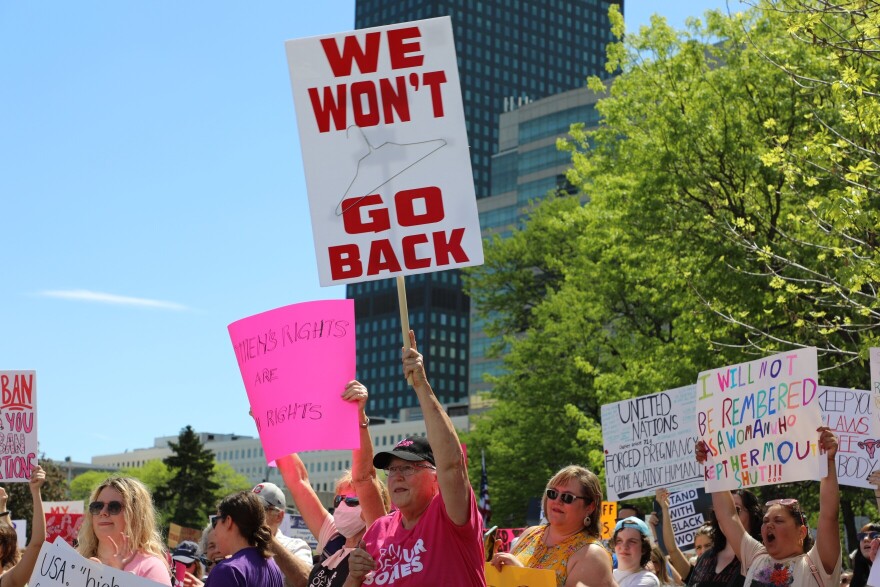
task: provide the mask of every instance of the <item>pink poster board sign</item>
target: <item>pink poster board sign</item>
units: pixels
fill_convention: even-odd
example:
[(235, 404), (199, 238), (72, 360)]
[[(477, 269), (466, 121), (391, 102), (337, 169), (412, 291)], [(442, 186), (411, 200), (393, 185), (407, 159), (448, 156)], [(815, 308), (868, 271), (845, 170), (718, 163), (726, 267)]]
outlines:
[(229, 325), (228, 329), (266, 458), (269, 463), (292, 452), (311, 450), (350, 449), (359, 447), (359, 428), (357, 418), (357, 404), (344, 401), (341, 396), (346, 384), (355, 378), (356, 362), (354, 309), (353, 300), (326, 300), (290, 305), (239, 320)]

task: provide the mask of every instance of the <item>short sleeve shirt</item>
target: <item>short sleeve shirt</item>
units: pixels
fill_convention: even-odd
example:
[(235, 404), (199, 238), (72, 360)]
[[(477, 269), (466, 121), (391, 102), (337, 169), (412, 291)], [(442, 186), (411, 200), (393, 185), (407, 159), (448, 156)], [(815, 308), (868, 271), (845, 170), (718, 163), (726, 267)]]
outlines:
[[(779, 560), (772, 559), (762, 544), (744, 532), (741, 544), (742, 567), (748, 569), (745, 580), (745, 587), (838, 587), (841, 570), (841, 559), (839, 556), (832, 574), (826, 573), (815, 546), (806, 554)], [(811, 560), (816, 569), (815, 578), (810, 567)]]

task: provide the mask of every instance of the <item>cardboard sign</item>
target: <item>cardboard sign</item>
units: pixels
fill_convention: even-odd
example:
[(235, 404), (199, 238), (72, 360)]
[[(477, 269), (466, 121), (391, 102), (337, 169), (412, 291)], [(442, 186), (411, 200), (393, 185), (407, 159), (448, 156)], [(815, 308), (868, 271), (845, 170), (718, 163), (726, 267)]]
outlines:
[[(701, 488), (697, 488), (669, 494), (669, 509), (673, 532), (677, 547), (682, 551), (693, 550), (696, 532), (708, 520), (712, 505), (711, 496)], [(657, 531), (657, 540), (662, 550), (667, 551), (663, 537), (662, 526), (658, 526)], [(654, 510), (661, 524), (663, 523), (662, 509), (655, 499), (654, 504)]]
[(601, 406), (603, 440), (605, 452), (606, 486), (608, 501), (616, 501), (651, 495), (659, 488), (684, 489), (702, 485), (702, 469), (694, 458), (694, 449), (697, 439), (695, 421), (695, 386), (687, 386)]
[(556, 587), (556, 577), (554, 571), (547, 569), (538, 569), (508, 565), (503, 566), (501, 571), (496, 570), (490, 563), (485, 563), (485, 575), (487, 587)]
[(173, 549), (181, 542), (186, 541), (190, 541), (198, 543), (201, 539), (202, 534), (202, 530), (200, 529), (185, 527), (172, 522), (169, 526), (168, 539), (168, 546)]
[(451, 22), (449, 16), (286, 42), (286, 49), (301, 144), (321, 286), (341, 284), (483, 264), (482, 246)]
[(45, 542), (40, 550), (34, 570), (28, 582), (29, 585), (43, 587), (155, 587), (161, 584), (125, 571), (106, 566), (83, 557), (63, 540), (57, 539), (53, 543)]
[(85, 510), (83, 500), (78, 501), (47, 501), (43, 504), (47, 530), (47, 541), (52, 542), (59, 537), (72, 546), (77, 538), (82, 524)]
[(38, 447), (37, 428), (37, 391), (35, 371), (0, 371), (0, 479), (7, 482), (21, 482), (28, 481), (32, 470), (37, 464)]
[(616, 523), (618, 506), (618, 502), (602, 502), (600, 518), (600, 526), (601, 538), (604, 540), (611, 540)]
[(347, 383), (355, 378), (355, 329), (353, 300), (348, 299), (308, 302), (283, 307), (234, 322), (228, 328), (267, 461), (271, 463), (282, 455), (310, 450), (359, 448), (359, 431), (356, 403), (344, 401), (341, 397)]
[(820, 409), (816, 347), (793, 350), (750, 362), (702, 372), (697, 380), (697, 422), (699, 437), (709, 446), (709, 454), (703, 469), (706, 491), (710, 492), (822, 478), (827, 470), (827, 460), (819, 454), (817, 428), (823, 423)]
[(874, 395), (871, 391), (819, 386), (819, 401), (824, 425), (832, 429), (837, 435), (839, 444), (836, 459), (838, 482), (843, 485), (874, 489), (876, 487), (868, 482), (867, 478), (878, 466), (880, 459), (880, 421), (877, 416), (880, 412), (874, 404)]

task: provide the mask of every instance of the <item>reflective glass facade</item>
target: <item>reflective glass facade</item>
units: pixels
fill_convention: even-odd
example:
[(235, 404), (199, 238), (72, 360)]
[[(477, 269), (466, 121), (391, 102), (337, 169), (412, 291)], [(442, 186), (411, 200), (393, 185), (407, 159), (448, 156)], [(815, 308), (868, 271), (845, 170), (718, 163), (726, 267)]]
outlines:
[[(423, 0), (356, 0), (355, 28), (363, 28), (448, 15), (452, 20), (477, 200), (493, 196), (492, 158), (498, 151), (500, 114), (524, 104), (571, 89), (584, 87), (588, 75), (604, 76), (605, 46), (611, 39), (607, 15), (609, 3), (623, 5), (623, 0)], [(426, 357), (429, 376), (441, 401), (452, 403), (467, 401), (473, 376), (469, 372), (470, 345), (469, 302), (461, 289), (461, 280), (457, 270), (407, 278), (410, 319)], [(394, 280), (383, 280), (347, 286), (347, 297), (355, 299), (358, 341), (358, 377), (370, 388), (372, 397), (382, 402), (371, 402), (371, 410), (384, 417), (397, 417), (399, 408), (414, 405), (415, 399), (400, 378), (400, 357), (386, 349), (399, 347), (401, 337)], [(518, 166), (527, 164), (536, 168), (559, 159), (553, 153), (542, 153), (508, 164), (518, 171)], [(492, 217), (491, 225), (510, 225), (516, 217), (516, 210), (481, 212)], [(553, 131), (540, 125), (523, 131), (539, 135)]]

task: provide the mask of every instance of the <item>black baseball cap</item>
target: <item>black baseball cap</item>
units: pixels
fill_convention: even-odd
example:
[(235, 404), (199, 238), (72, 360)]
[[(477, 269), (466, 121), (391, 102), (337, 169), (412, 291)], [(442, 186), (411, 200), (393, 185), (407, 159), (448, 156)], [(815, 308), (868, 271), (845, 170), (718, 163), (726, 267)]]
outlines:
[(384, 469), (389, 465), (392, 458), (396, 457), (408, 461), (428, 461), (431, 465), (435, 465), (434, 455), (427, 438), (420, 436), (412, 436), (402, 440), (390, 451), (385, 451), (377, 453), (374, 457), (373, 462), (374, 466), (379, 469)]

